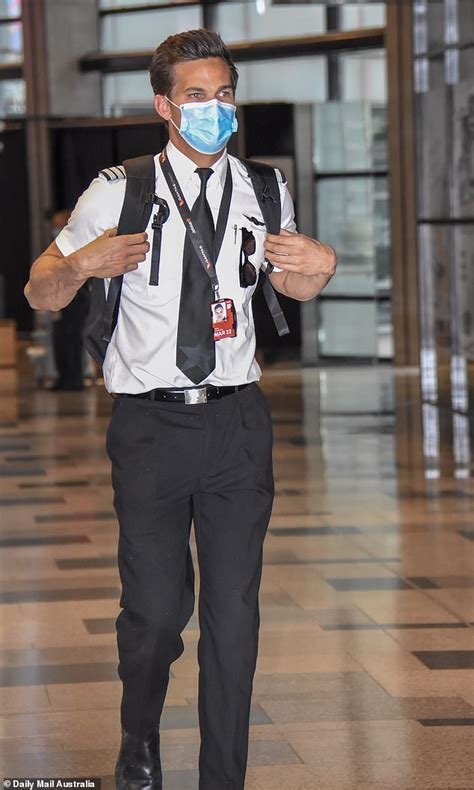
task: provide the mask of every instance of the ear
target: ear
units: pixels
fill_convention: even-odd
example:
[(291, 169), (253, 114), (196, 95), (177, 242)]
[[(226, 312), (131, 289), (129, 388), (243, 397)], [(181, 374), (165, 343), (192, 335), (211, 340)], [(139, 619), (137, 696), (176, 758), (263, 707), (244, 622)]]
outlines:
[(154, 106), (156, 111), (165, 121), (169, 121), (171, 114), (171, 110), (170, 105), (165, 96), (157, 93), (154, 97)]

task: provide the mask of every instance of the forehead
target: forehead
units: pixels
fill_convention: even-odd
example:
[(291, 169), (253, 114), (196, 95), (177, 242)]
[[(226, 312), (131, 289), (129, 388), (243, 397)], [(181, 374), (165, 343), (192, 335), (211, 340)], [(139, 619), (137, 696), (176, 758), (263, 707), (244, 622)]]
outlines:
[(213, 58), (203, 59), (181, 62), (174, 65), (174, 86), (178, 89), (186, 89), (186, 87), (217, 87), (231, 84), (231, 78), (229, 66), (222, 58)]

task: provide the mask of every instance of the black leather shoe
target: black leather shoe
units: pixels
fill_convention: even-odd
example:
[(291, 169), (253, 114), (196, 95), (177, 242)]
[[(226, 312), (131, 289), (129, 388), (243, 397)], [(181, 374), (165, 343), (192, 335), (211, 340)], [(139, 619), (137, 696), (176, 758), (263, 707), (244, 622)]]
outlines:
[(117, 790), (162, 790), (162, 775), (160, 757), (160, 743), (159, 728), (155, 727), (144, 736), (139, 736), (128, 733), (122, 727), (122, 739), (119, 753), (115, 768), (115, 778)]

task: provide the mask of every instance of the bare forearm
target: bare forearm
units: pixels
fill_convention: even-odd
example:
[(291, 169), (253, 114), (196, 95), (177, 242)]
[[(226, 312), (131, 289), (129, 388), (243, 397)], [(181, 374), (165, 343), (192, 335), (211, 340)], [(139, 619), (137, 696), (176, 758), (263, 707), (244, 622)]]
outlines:
[(331, 279), (332, 275), (328, 274), (305, 275), (292, 272), (273, 273), (270, 278), (276, 290), (291, 298), (300, 301), (307, 301), (312, 299), (318, 295)]
[(60, 310), (70, 303), (81, 286), (85, 283), (88, 278), (78, 275), (71, 258), (59, 257), (45, 253), (34, 262), (30, 274), (30, 278), (24, 290), (25, 295), (31, 307), (37, 309)]
[(318, 295), (327, 284), (334, 274), (337, 266), (337, 256), (333, 247), (303, 234), (294, 233), (282, 228), (279, 235), (267, 233), (265, 243), (265, 254), (267, 259), (283, 271), (270, 273), (270, 279), (276, 290), (298, 301), (307, 301)]
[(69, 256), (63, 256), (56, 243), (52, 242), (45, 252), (34, 262), (30, 274), (30, 278), (24, 290), (25, 295), (31, 306), (36, 309), (60, 310), (71, 302), (78, 290), (90, 277), (109, 278), (120, 276), (137, 269), (139, 263), (144, 261), (150, 248), (146, 232), (116, 236), (117, 228), (110, 228), (101, 235)]

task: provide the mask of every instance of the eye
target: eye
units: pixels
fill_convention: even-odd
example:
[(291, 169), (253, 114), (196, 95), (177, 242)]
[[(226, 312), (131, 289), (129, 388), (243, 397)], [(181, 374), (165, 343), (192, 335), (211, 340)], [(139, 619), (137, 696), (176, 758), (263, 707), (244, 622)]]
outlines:
[(191, 98), (202, 98), (203, 96), (203, 94), (198, 92), (195, 92), (188, 94), (188, 97)]

